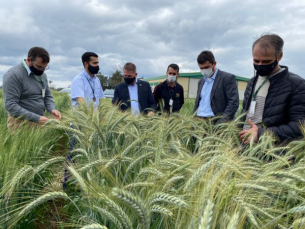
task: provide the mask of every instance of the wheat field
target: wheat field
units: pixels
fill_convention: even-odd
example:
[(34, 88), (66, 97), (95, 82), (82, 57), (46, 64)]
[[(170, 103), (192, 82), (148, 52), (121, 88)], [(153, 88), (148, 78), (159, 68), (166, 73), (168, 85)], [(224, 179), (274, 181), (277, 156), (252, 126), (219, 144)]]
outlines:
[(62, 228), (159, 229), (203, 229), (222, 228), (226, 229), (241, 228), (305, 228), (305, 183), (304, 138), (285, 145), (278, 145), (272, 136), (264, 135), (257, 144), (252, 143), (245, 147), (238, 139), (238, 116), (234, 122), (214, 126), (208, 121), (196, 119), (192, 115), (193, 100), (188, 99), (181, 113), (170, 116), (162, 115), (134, 117), (127, 112), (123, 113), (112, 107), (108, 99), (104, 99), (97, 112), (91, 107), (75, 110), (71, 109), (68, 95), (53, 92), (56, 105), (63, 115), (62, 121), (51, 121), (41, 128), (30, 128), (24, 124), (13, 134), (6, 129), (6, 113), (3, 106), (3, 97), (0, 93), (0, 176), (0, 228)]

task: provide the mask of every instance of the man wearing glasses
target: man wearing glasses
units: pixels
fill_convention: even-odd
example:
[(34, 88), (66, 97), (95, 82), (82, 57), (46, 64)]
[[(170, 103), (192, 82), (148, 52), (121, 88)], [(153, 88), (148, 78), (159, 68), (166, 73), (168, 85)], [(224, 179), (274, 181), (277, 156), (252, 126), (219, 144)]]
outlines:
[(48, 64), (50, 60), (49, 53), (44, 48), (38, 47), (34, 47), (29, 50), (27, 59), (23, 60), (20, 64), (8, 70), (3, 77), (3, 89), (5, 108), (9, 114), (8, 119), (8, 126), (9, 128), (19, 123), (24, 120), (30, 121), (32, 123), (36, 123), (43, 124), (50, 120), (44, 116), (46, 109), (54, 119), (61, 119), (61, 113), (55, 109), (55, 104), (49, 88), (47, 76), (44, 71), (48, 69)]
[(100, 101), (104, 96), (102, 87), (99, 78), (95, 76), (99, 71), (99, 62), (98, 55), (93, 52), (85, 52), (82, 56), (82, 61), (84, 68), (84, 70), (74, 78), (71, 84), (71, 95), (72, 105), (77, 108), (80, 104), (84, 104), (88, 105), (92, 102), (94, 107), (98, 107)]
[(152, 94), (151, 88), (148, 82), (137, 79), (136, 66), (132, 63), (126, 63), (123, 69), (124, 77), (125, 82), (118, 84), (115, 88), (114, 96), (112, 102), (115, 105), (119, 105), (120, 109), (124, 111), (130, 108), (133, 115), (138, 115), (142, 113), (149, 115), (153, 115), (156, 108), (156, 103)]

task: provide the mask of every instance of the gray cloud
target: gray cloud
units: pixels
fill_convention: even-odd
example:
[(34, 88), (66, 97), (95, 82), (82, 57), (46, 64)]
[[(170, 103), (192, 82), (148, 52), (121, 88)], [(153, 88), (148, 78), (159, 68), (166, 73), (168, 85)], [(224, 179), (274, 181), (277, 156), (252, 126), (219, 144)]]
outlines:
[(81, 55), (86, 51), (93, 51), (99, 54), (101, 72), (108, 75), (125, 62), (132, 61), (137, 65), (139, 76), (149, 77), (161, 75), (165, 73), (167, 65), (174, 62), (179, 64), (182, 71), (198, 71), (196, 60), (198, 54), (205, 49), (213, 50), (220, 69), (250, 78), (253, 74), (251, 48), (254, 38), (265, 32), (273, 32), (278, 34), (285, 40), (284, 57), (280, 64), (289, 66), (290, 70), (304, 77), (305, 71), (302, 67), (302, 59), (305, 49), (305, 23), (303, 19), (305, 12), (305, 3), (301, 0), (288, 1), (280, 0), (266, 0), (262, 2), (251, 0), (241, 2), (237, 0), (212, 0), (208, 1), (192, 0), (163, 1), (117, 0), (110, 1), (102, 0), (57, 0), (49, 1), (21, 0), (7, 1), (1, 0), (0, 18), (2, 25), (0, 29), (0, 78), (12, 66), (21, 62), (31, 47), (36, 46), (45, 47), (51, 55), (50, 70), (48, 70), (48, 76), (56, 86), (67, 86), (74, 76), (82, 70)]

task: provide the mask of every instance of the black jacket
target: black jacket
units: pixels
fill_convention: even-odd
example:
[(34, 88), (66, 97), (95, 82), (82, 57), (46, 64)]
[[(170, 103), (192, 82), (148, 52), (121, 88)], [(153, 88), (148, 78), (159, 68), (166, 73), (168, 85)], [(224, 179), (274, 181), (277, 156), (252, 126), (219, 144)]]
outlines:
[(169, 102), (171, 98), (173, 101), (173, 107), (172, 112), (179, 112), (179, 111), (184, 103), (184, 92), (183, 88), (180, 84), (176, 82), (176, 84), (171, 91), (170, 88), (167, 82), (167, 80), (165, 80), (165, 81), (159, 84), (155, 87), (153, 95), (154, 95), (155, 100), (157, 103), (157, 110), (161, 110), (162, 99), (164, 101), (164, 105), (163, 109), (168, 112), (169, 112), (170, 109)]
[[(138, 87), (138, 102), (139, 104), (140, 112), (147, 113), (148, 111), (152, 111), (156, 110), (156, 103), (153, 97), (152, 93), (151, 88), (148, 82), (140, 80), (139, 79), (137, 83)], [(131, 107), (130, 98), (128, 87), (128, 84), (125, 82), (123, 82), (117, 85), (116, 85), (113, 99), (112, 100), (112, 104), (117, 105), (119, 104), (121, 110), (124, 111)]]
[[(288, 71), (288, 67), (282, 66), (285, 70), (277, 74), (269, 79), (270, 83), (265, 103), (262, 120), (263, 124), (258, 131), (258, 138), (267, 130), (272, 132), (280, 141), (295, 139), (301, 137), (302, 133), (299, 124), (305, 120), (305, 80), (299, 76)], [(247, 112), (250, 106), (253, 91), (257, 82), (258, 76), (251, 78), (248, 84), (244, 95), (243, 108), (242, 112)]]
[[(225, 122), (225, 121), (232, 120), (239, 106), (239, 98), (236, 79), (235, 75), (222, 71), (218, 69), (218, 72), (215, 79), (211, 92), (211, 108), (213, 112), (216, 116), (224, 116), (216, 122), (218, 123)], [(202, 88), (204, 84), (204, 77), (198, 83), (197, 95), (194, 106), (193, 113), (197, 112), (201, 98), (200, 96)]]

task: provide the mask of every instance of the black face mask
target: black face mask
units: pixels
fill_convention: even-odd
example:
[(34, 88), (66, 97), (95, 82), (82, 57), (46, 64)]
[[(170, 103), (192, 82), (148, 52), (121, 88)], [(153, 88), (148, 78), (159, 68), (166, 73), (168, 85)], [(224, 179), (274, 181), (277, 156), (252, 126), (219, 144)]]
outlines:
[(37, 70), (33, 65), (29, 67), (32, 73), (33, 73), (38, 76), (41, 76), (42, 75), (44, 71), (38, 70)]
[(274, 70), (278, 63), (277, 58), (273, 63), (265, 65), (258, 65), (254, 64), (254, 67), (257, 72), (258, 75), (262, 76), (266, 76), (271, 74)]
[(135, 77), (131, 78), (124, 78), (124, 79), (127, 84), (131, 84), (135, 81)]
[(92, 74), (97, 74), (99, 71), (99, 66), (96, 66), (94, 67), (89, 64), (88, 69), (88, 71)]

